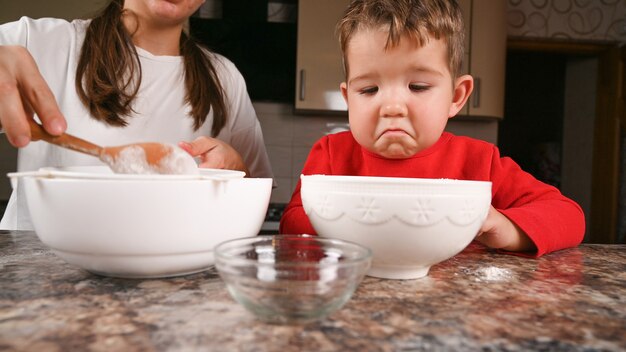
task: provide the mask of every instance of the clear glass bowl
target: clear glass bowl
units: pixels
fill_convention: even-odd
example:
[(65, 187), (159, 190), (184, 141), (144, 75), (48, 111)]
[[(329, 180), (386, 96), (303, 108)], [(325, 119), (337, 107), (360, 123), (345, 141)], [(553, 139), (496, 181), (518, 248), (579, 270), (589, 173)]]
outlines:
[(305, 235), (287, 235), (261, 236), (231, 240), (222, 243), (215, 248), (215, 264), (232, 297), (261, 320), (272, 323), (307, 323), (321, 319), (340, 308), (349, 300), (371, 265), (371, 251), (363, 246), (345, 241)]

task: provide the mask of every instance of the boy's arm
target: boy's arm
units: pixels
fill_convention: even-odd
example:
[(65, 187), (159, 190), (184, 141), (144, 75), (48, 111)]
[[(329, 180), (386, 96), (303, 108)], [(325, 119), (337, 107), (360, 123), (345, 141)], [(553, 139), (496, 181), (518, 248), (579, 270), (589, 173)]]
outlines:
[[(585, 221), (583, 212), (578, 204), (561, 194), (559, 190), (554, 187), (537, 180), (531, 175), (520, 169), (518, 165), (509, 158), (500, 158), (496, 148), (492, 171), (493, 193), (492, 206), (507, 218), (527, 236), (534, 246), (530, 253), (536, 257), (561, 249), (574, 247), (581, 243), (585, 229)], [(524, 241), (526, 239), (522, 238), (518, 240)]]
[(300, 191), (301, 183), (299, 180), (291, 199), (284, 211), (280, 221), (279, 233), (284, 234), (308, 234), (315, 235), (316, 233), (303, 209)]
[[(279, 233), (284, 234), (317, 234), (310, 222), (308, 217), (303, 209), (301, 195), (301, 181), (299, 180), (290, 201), (282, 215), (279, 228)], [(308, 156), (301, 174), (309, 175), (316, 174), (331, 174), (330, 161), (328, 149), (328, 137), (325, 136), (315, 143)]]

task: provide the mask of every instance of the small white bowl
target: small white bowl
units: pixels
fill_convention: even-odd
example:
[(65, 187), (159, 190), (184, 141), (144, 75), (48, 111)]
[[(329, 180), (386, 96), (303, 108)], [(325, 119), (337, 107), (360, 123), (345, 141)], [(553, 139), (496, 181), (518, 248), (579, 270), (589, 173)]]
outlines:
[(106, 167), (76, 167), (60, 169), (45, 169), (31, 175), (21, 175), (33, 226), (40, 240), (65, 261), (97, 274), (109, 276), (133, 278), (146, 278), (176, 276), (202, 271), (214, 263), (213, 249), (216, 244), (234, 238), (257, 235), (263, 223), (271, 192), (272, 179), (243, 178), (240, 174), (225, 170), (200, 170), (206, 178), (193, 177), (189, 178), (172, 175), (151, 175), (147, 177), (114, 174)]
[(447, 259), (460, 252), (472, 241), (486, 217), (491, 204), (491, 182), (444, 179), (429, 179), (351, 176), (301, 175), (301, 194), (304, 209), (317, 233), (321, 236), (340, 239), (357, 243), (370, 248), (374, 254), (369, 276), (393, 279), (413, 279), (426, 276), (431, 266)]

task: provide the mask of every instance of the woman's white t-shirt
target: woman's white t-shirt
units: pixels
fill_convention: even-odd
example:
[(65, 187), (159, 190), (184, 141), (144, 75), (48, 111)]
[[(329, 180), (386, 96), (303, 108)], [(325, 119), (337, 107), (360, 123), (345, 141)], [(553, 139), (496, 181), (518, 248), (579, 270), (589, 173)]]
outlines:
[[(19, 21), (0, 26), (0, 45), (20, 45), (27, 48), (35, 60), (42, 75), (51, 89), (67, 122), (67, 132), (102, 146), (113, 146), (139, 142), (159, 142), (176, 144), (180, 141), (191, 141), (200, 136), (211, 136), (213, 117), (211, 112), (205, 122), (196, 132), (193, 128), (193, 120), (188, 114), (190, 107), (185, 101), (184, 70), (182, 56), (155, 56), (137, 46), (137, 50), (142, 70), (142, 80), (136, 99), (133, 104), (134, 114), (127, 118), (128, 125), (124, 127), (112, 127), (93, 119), (78, 97), (75, 88), (76, 67), (89, 20), (76, 20), (69, 22), (59, 19), (46, 18), (34, 20), (23, 16)], [(228, 115), (226, 125), (216, 138), (228, 143), (240, 153), (250, 172), (251, 177), (273, 178), (272, 172), (264, 143), (260, 125), (246, 89), (245, 81), (232, 62), (218, 54), (211, 54), (217, 74), (226, 96)], [(48, 166), (68, 166), (103, 165), (97, 158), (55, 146), (42, 141), (33, 142), (18, 151), (18, 171), (36, 170)], [(0, 225), (0, 229), (32, 229), (25, 199), (18, 184), (14, 184), (14, 190)]]

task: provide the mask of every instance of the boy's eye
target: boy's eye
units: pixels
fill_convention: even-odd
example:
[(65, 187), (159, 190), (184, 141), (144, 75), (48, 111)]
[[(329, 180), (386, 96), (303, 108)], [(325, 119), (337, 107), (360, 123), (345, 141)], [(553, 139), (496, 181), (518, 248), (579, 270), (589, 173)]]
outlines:
[(429, 89), (429, 87), (425, 85), (410, 84), (409, 87), (410, 90), (415, 91), (424, 91)]
[(365, 87), (367, 88), (360, 89), (359, 92), (361, 94), (373, 94), (377, 92), (378, 91), (378, 87)]

